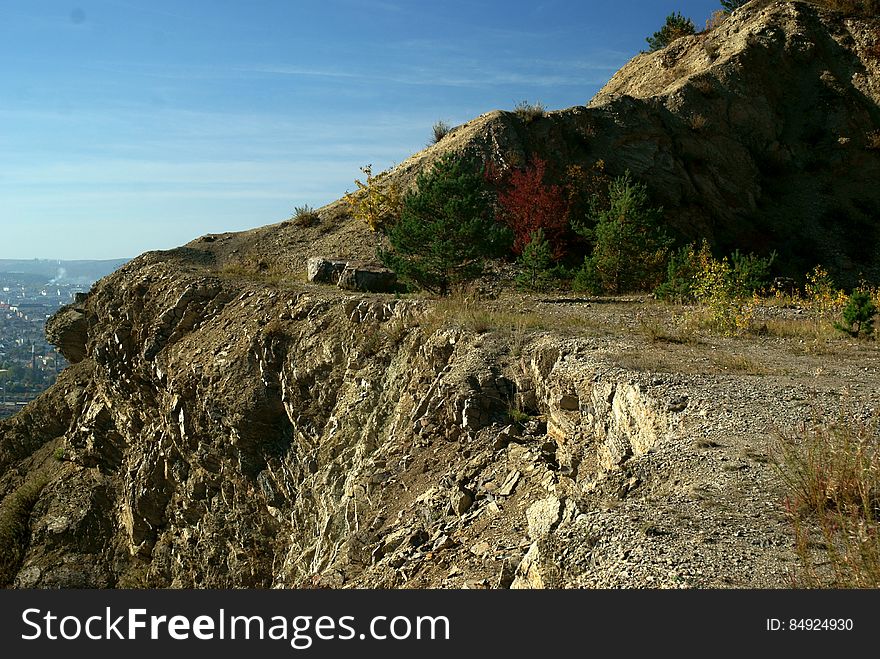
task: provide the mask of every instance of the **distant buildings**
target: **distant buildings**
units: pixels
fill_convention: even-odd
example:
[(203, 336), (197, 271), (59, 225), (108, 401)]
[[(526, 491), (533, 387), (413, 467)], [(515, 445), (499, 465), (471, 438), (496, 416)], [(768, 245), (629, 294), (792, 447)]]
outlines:
[(10, 416), (53, 384), (58, 374), (68, 364), (45, 337), (45, 321), (62, 306), (72, 301), (75, 294), (88, 289), (81, 284), (69, 284), (57, 283), (50, 286), (34, 276), (17, 273), (0, 273), (0, 419)]
[(0, 260), (0, 419), (11, 415), (54, 383), (58, 373), (67, 366), (66, 361), (47, 340), (45, 334), (45, 322), (62, 306), (74, 301), (75, 295), (86, 293), (96, 281), (123, 265), (128, 260), (92, 261)]

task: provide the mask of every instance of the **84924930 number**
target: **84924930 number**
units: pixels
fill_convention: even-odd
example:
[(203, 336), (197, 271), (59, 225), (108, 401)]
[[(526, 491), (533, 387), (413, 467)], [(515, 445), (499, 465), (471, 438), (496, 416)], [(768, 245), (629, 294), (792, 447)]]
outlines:
[(792, 631), (851, 631), (853, 628), (853, 619), (836, 619), (808, 618), (806, 619), (790, 619), (788, 629)]

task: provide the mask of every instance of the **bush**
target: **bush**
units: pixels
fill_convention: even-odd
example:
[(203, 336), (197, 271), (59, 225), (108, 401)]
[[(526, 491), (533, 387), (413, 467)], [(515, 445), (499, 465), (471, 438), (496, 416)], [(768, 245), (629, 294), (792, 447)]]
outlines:
[(743, 255), (736, 249), (730, 257), (714, 258), (705, 240), (696, 255), (697, 272), (694, 281), (694, 297), (698, 303), (705, 305), (709, 310), (711, 323), (716, 329), (726, 333), (746, 330), (750, 325), (754, 309), (753, 297), (768, 284), (769, 272), (775, 253), (765, 258), (753, 254)]
[(513, 252), (518, 255), (522, 254), (535, 232), (540, 230), (550, 246), (553, 258), (558, 259), (564, 254), (566, 247), (565, 233), (568, 226), (568, 203), (566, 191), (561, 186), (545, 183), (547, 162), (536, 155), (525, 169), (513, 169), (500, 184), (502, 188), (497, 199), (500, 212), (500, 219), (514, 232)]
[(752, 253), (745, 255), (736, 250), (730, 256), (731, 269), (729, 274), (732, 296), (739, 298), (750, 297), (766, 288), (770, 281), (770, 269), (777, 256), (775, 251), (767, 257), (760, 257)]
[(660, 226), (663, 209), (650, 207), (646, 186), (634, 182), (628, 170), (624, 175), (613, 180), (609, 186), (608, 207), (594, 212), (596, 217), (595, 228), (592, 232), (595, 242), (592, 254), (586, 258), (581, 272), (576, 278), (576, 285), (590, 285), (594, 292), (615, 294), (639, 290), (653, 290), (659, 282), (671, 241)]
[(728, 257), (718, 260), (712, 255), (707, 242), (703, 241), (699, 250), (692, 244), (682, 247), (671, 255), (667, 267), (666, 279), (655, 291), (656, 296), (667, 301), (683, 303), (696, 301), (708, 307), (712, 324), (724, 332), (746, 329), (751, 318), (752, 306), (746, 301), (768, 285), (770, 268), (776, 256), (774, 252), (768, 257), (760, 257), (752, 253), (745, 255), (736, 250)]
[(486, 188), (482, 171), (478, 167), (448, 154), (435, 163), (431, 171), (418, 176), (415, 189), (404, 196), (399, 220), (388, 232), (390, 250), (379, 250), (379, 259), (403, 279), (431, 292), (447, 296), (452, 286), (480, 276), (486, 258), (501, 254), (509, 248), (511, 237), (508, 229), (494, 220), (492, 196)]
[(695, 301), (695, 285), (699, 269), (699, 263), (694, 245), (690, 243), (680, 248), (671, 254), (667, 264), (667, 275), (665, 280), (655, 291), (655, 295), (658, 299), (683, 304)]
[(355, 218), (364, 221), (373, 232), (385, 229), (395, 221), (400, 211), (401, 196), (396, 184), (388, 182), (386, 173), (372, 175), (372, 165), (368, 164), (360, 169), (366, 176), (366, 182), (356, 179), (355, 183), (359, 191), (352, 193), (347, 193), (345, 197)]
[(523, 100), (515, 106), (514, 111), (516, 115), (526, 123), (530, 123), (544, 116), (545, 114), (545, 107), (539, 102), (533, 103)]
[(729, 13), (748, 3), (751, 0), (721, 0), (720, 3), (723, 10)]
[(299, 227), (308, 227), (320, 223), (320, 217), (314, 209), (308, 205), (294, 208), (294, 212), (291, 219), (294, 224)]
[(877, 310), (870, 292), (863, 290), (856, 290), (852, 294), (843, 310), (843, 323), (834, 322), (834, 327), (854, 338), (873, 336), (874, 330), (873, 325)]
[(438, 143), (451, 132), (451, 126), (444, 121), (440, 120), (432, 125), (433, 140), (432, 143), (434, 144)]
[(646, 39), (649, 46), (649, 51), (654, 52), (664, 48), (677, 39), (688, 35), (692, 35), (696, 32), (694, 24), (691, 19), (683, 17), (678, 11), (667, 16), (664, 26), (650, 37)]
[(847, 302), (847, 298), (843, 290), (837, 289), (833, 280), (826, 269), (817, 264), (806, 276), (805, 290), (807, 302), (818, 312), (819, 316), (824, 317), (841, 310)]

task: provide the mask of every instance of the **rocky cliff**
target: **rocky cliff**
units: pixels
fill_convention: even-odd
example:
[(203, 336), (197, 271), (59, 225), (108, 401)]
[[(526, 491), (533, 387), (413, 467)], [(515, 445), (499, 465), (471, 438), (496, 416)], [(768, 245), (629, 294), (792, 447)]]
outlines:
[[(144, 254), (96, 285), (89, 295), (53, 317), (47, 333), (72, 363), (49, 392), (0, 426), (0, 581), (20, 587), (330, 587), (785, 586), (794, 555), (769, 451), (774, 433), (856, 401), (863, 411), (878, 405), (876, 348), (854, 343), (830, 356), (798, 348), (797, 339), (756, 339), (747, 344), (721, 338), (660, 345), (641, 329), (656, 310), (641, 299), (596, 302), (513, 297), (454, 305), (406, 296), (350, 294), (302, 281), (308, 255), (370, 258), (375, 240), (338, 202), (320, 210), (321, 222), (308, 228), (286, 222), (243, 233), (205, 236), (177, 250)], [(612, 173), (628, 168), (648, 182), (679, 231), (753, 247), (767, 245), (809, 262), (833, 260), (841, 272), (875, 265), (880, 156), (870, 135), (880, 127), (876, 22), (849, 19), (803, 4), (753, 2), (709, 33), (684, 38), (659, 53), (639, 55), (586, 107), (567, 109), (526, 124), (512, 113), (489, 112), (391, 172), (403, 186), (443, 151), (473, 151), (503, 167), (522, 162), (531, 151), (550, 150), (561, 162), (589, 164), (603, 158)]]

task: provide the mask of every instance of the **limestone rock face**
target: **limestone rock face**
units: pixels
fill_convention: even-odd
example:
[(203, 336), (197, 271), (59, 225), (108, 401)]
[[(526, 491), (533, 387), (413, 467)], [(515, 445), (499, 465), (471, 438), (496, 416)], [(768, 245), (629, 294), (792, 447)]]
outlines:
[(88, 326), (88, 319), (82, 308), (69, 305), (53, 316), (47, 324), (46, 330), (49, 341), (56, 345), (64, 357), (71, 363), (76, 363), (82, 360), (86, 354), (86, 342)]

